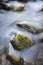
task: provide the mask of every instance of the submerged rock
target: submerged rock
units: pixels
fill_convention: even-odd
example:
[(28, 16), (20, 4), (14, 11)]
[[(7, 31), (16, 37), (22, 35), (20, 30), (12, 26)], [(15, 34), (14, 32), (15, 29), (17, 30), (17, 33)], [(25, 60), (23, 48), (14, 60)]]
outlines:
[(9, 55), (8, 53), (7, 58), (13, 65), (23, 65), (24, 63), (24, 62), (23, 58), (12, 55)]
[(37, 34), (41, 32), (43, 32), (43, 28), (39, 23), (35, 22), (30, 22), (22, 21), (24, 22), (17, 23), (17, 26), (26, 30), (29, 32), (34, 33), (32, 34)]
[(24, 35), (20, 34), (18, 34), (17, 36), (16, 34), (16, 38), (15, 36), (11, 41), (11, 43), (14, 48), (14, 49), (18, 50), (22, 50), (26, 48), (26, 47), (30, 47), (34, 45), (33, 39), (32, 41), (29, 37), (28, 37)]

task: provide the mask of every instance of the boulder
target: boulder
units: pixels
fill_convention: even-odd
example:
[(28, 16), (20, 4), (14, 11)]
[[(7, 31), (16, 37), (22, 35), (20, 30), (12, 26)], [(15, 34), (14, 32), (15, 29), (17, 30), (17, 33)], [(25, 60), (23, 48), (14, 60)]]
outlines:
[(32, 46), (34, 45), (34, 42), (31, 38), (21, 34), (17, 34), (11, 41), (11, 43), (14, 49), (19, 50), (19, 51)]

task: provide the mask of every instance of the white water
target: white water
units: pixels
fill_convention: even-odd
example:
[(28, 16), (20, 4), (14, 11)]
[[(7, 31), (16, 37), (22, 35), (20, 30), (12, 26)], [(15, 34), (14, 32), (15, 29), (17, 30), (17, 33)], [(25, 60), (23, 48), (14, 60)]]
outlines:
[[(7, 37), (9, 39), (11, 34), (12, 35), (12, 33), (14, 33), (14, 32), (21, 32), (22, 31), (22, 33), (27, 34), (29, 35), (33, 38), (34, 38), (35, 42), (37, 39), (36, 39), (36, 36), (34, 36), (33, 35), (23, 30), (18, 29), (17, 27), (14, 26), (16, 22), (18, 22), (18, 21), (24, 21), (25, 19), (26, 21), (34, 21), (35, 22), (37, 21), (40, 25), (43, 25), (43, 15), (42, 12), (39, 13), (36, 12), (40, 9), (40, 7), (43, 5), (43, 2), (33, 2), (33, 3), (30, 3), (29, 2), (27, 4), (25, 4), (26, 8), (25, 11), (21, 12), (18, 13), (18, 12), (12, 12), (12, 11), (8, 11), (8, 12), (4, 10), (2, 10), (3, 13), (0, 13), (0, 43), (4, 43), (3, 41), (4, 41), (4, 38)], [(21, 51), (21, 53), (20, 52), (18, 52), (16, 54), (18, 53), (18, 56), (20, 54), (21, 57), (23, 57), (26, 61), (28, 60), (28, 61), (33, 60), (33, 58), (36, 56), (39, 49), (38, 48), (37, 45), (32, 47), (32, 48), (29, 49), (26, 49), (27, 50)], [(5, 39), (5, 43), (8, 43), (9, 41)], [(37, 0), (37, 1), (41, 1), (41, 0)], [(10, 3), (14, 3), (14, 2), (10, 2)], [(15, 2), (16, 4), (17, 2)], [(11, 51), (12, 52), (12, 50)], [(29, 58), (31, 58), (29, 59)], [(25, 33), (24, 32), (25, 32)], [(31, 36), (32, 35), (32, 36)], [(33, 37), (32, 36), (33, 36)], [(38, 43), (38, 42), (37, 42)], [(38, 49), (38, 50), (37, 49)], [(30, 52), (31, 51), (31, 52)]]

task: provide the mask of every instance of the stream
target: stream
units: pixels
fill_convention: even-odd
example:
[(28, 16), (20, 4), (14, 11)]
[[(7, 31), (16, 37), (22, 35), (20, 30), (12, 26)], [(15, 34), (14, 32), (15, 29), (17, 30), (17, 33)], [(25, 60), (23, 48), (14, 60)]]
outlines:
[[(43, 27), (43, 12), (36, 12), (39, 11), (43, 4), (43, 0), (41, 1), (40, 0), (37, 0), (36, 2), (27, 2), (27, 3), (21, 3), (21, 4), (24, 4), (25, 5), (25, 10), (21, 12), (6, 11), (2, 9), (0, 10), (0, 46), (1, 44), (3, 45), (4, 44), (6, 43), (6, 44), (9, 44), (10, 45), (10, 52), (9, 52), (10, 54), (14, 54), (23, 57), (26, 62), (32, 61), (33, 60), (34, 61), (37, 57), (40, 52), (39, 52), (40, 49), (42, 50), (41, 48), (43, 45), (41, 42), (39, 42), (38, 38), (37, 38), (38, 34), (35, 34), (35, 35), (30, 33), (30, 32), (28, 32), (22, 29), (18, 28), (17, 26), (14, 25), (18, 22), (20, 21), (21, 22), (21, 21), (28, 21), (28, 22), (31, 22), (32, 21), (32, 22), (37, 22), (35, 24), (38, 24), (39, 23)], [(21, 33), (25, 35), (30, 36), (35, 42), (36, 43), (35, 45), (29, 48), (25, 49), (23, 51), (17, 51), (12, 48), (11, 44), (10, 44), (10, 39), (14, 33)], [(11, 4), (12, 5), (20, 4), (20, 2), (17, 2), (17, 1), (11, 1), (9, 3), (7, 3), (8, 5)], [(43, 34), (43, 32), (42, 33), (40, 33), (40, 35)], [(40, 43), (41, 43), (41, 47), (40, 47)], [(13, 52), (13, 51), (15, 51)], [(42, 52), (43, 52), (43, 51)]]

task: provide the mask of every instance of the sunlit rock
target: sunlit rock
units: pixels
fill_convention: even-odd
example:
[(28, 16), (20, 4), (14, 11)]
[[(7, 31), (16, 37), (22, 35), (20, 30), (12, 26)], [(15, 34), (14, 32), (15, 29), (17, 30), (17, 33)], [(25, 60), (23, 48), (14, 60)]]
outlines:
[(17, 6), (12, 6), (12, 10), (15, 11), (23, 11), (25, 7), (23, 4), (18, 5), (20, 4), (16, 5)]

